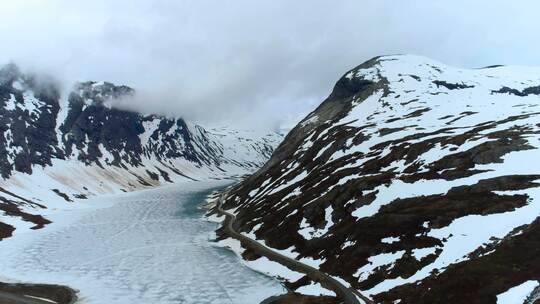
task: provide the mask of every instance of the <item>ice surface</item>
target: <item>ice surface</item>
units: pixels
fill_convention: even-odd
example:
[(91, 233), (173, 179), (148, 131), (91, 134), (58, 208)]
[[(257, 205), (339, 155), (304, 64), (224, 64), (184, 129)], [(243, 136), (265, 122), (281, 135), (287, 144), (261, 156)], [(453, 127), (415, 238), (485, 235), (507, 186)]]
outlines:
[(42, 230), (20, 234), (16, 237), (0, 242), (0, 273), (9, 279), (30, 282), (65, 284), (80, 290), (81, 297), (88, 303), (222, 303), (247, 304), (257, 303), (270, 296), (283, 293), (284, 290), (278, 282), (246, 267), (239, 258), (225, 248), (218, 248), (209, 241), (218, 225), (202, 219), (202, 211), (197, 208), (214, 187), (224, 187), (224, 182), (186, 182), (167, 187), (112, 196), (101, 196), (86, 203), (78, 209), (61, 211), (48, 217), (55, 223)]

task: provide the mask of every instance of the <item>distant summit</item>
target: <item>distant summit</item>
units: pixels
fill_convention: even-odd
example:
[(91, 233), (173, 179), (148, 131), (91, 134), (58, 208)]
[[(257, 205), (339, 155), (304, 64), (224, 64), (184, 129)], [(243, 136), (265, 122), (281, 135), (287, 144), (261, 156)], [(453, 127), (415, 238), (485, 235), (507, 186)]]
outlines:
[(0, 238), (10, 236), (16, 227), (26, 227), (29, 221), (37, 229), (50, 222), (39, 215), (47, 208), (60, 208), (64, 205), (99, 194), (124, 192), (189, 179), (226, 178), (237, 177), (255, 170), (269, 157), (280, 139), (278, 134), (260, 134), (250, 131), (241, 131), (226, 129), (207, 129), (179, 118), (145, 115), (112, 107), (107, 101), (118, 98), (128, 98), (134, 94), (135, 90), (126, 86), (118, 86), (108, 82), (83, 82), (75, 84), (71, 93), (63, 97), (55, 81), (46, 77), (23, 74), (15, 64), (8, 64), (0, 69), (0, 215)]

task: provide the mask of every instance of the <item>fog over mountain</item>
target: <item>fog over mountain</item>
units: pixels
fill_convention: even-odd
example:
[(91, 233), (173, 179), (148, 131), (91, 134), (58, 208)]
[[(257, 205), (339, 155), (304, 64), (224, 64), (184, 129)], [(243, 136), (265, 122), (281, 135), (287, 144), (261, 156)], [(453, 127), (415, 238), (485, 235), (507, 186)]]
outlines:
[(29, 0), (25, 1), (4, 1), (0, 8), (2, 47), (0, 51), (0, 62), (14, 61), (24, 69), (46, 72), (58, 78), (68, 90), (74, 80), (105, 80), (128, 85), (138, 89), (139, 94), (135, 101), (122, 101), (123, 106), (154, 112), (174, 113), (202, 123), (251, 125), (256, 121), (258, 126), (273, 127), (286, 124), (293, 125), (325, 97), (337, 75), (363, 61), (377, 55), (399, 53), (412, 53), (427, 56), (460, 67), (477, 67), (495, 64), (540, 65), (540, 43), (530, 41), (540, 29), (536, 14), (539, 3), (532, 1), (461, 1), (443, 2), (420, 0), (402, 2), (392, 1), (265, 1), (150, 1), (132, 0), (106, 1)]
[(325, 0), (0, 0), (0, 304), (136, 304), (301, 304), (540, 304), (540, 156), (540, 50), (539, 1)]

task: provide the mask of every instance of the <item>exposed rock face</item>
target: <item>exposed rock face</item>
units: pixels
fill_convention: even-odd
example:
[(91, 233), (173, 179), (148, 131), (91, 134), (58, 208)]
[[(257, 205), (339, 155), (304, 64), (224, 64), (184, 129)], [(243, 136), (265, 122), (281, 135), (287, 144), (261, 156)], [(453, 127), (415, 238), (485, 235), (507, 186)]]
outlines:
[[(88, 164), (97, 163), (103, 156), (102, 149), (111, 154), (110, 158), (106, 160), (108, 165), (128, 164), (134, 166), (141, 166), (143, 157), (154, 157), (161, 160), (180, 158), (202, 165), (204, 160), (206, 165), (217, 158), (214, 151), (207, 151), (203, 149), (200, 154), (196, 149), (192, 134), (184, 120), (159, 117), (154, 115), (144, 116), (137, 113), (111, 108), (105, 105), (106, 101), (115, 98), (123, 98), (134, 94), (134, 90), (125, 86), (115, 86), (109, 83), (86, 82), (78, 84), (75, 89), (69, 96), (69, 109), (65, 121), (59, 128), (67, 155), (77, 155), (78, 159)], [(142, 136), (146, 131), (146, 136)]]
[(62, 205), (97, 194), (122, 192), (168, 183), (183, 179), (222, 178), (249, 173), (262, 165), (270, 156), (281, 137), (276, 134), (261, 135), (253, 132), (222, 129), (208, 130), (200, 126), (189, 123), (180, 118), (170, 118), (153, 115), (144, 115), (111, 107), (111, 101), (120, 98), (130, 98), (136, 91), (126, 86), (119, 86), (105, 82), (79, 82), (67, 96), (62, 95), (58, 86), (52, 79), (23, 74), (15, 65), (11, 64), (0, 68), (0, 223), (0, 239), (11, 235), (14, 227), (21, 221), (31, 229), (37, 229), (50, 222), (37, 214), (46, 207)]
[[(45, 299), (37, 303), (46, 302), (52, 302), (62, 304), (74, 303), (77, 299), (76, 292), (67, 287), (55, 285), (33, 284), (16, 284), (0, 283), (0, 293), (6, 293), (20, 297), (27, 298), (32, 297), (41, 299)], [(12, 301), (9, 299), (1, 298), (4, 304), (21, 303), (17, 301)]]
[[(346, 73), (338, 82), (329, 97), (290, 132), (262, 169), (232, 189), (224, 206), (235, 210), (240, 230), (257, 238), (267, 245), (342, 279), (379, 303), (473, 303), (496, 303), (497, 295), (526, 281), (540, 279), (540, 235), (537, 218), (540, 214), (540, 115), (539, 100), (540, 69), (501, 67), (472, 70), (456, 69), (425, 58), (410, 56), (391, 56), (375, 58)], [(310, 283), (305, 277), (297, 281), (290, 279), (290, 286), (296, 288)], [(256, 259), (246, 251), (244, 256)]]
[(22, 75), (15, 65), (11, 64), (4, 67), (0, 70), (0, 133), (0, 165), (2, 178), (7, 178), (15, 171), (30, 173), (32, 164), (44, 166), (49, 165), (52, 157), (63, 157), (63, 152), (56, 149), (58, 145), (55, 128), (56, 117), (59, 111), (59, 102), (60, 95), (53, 83), (38, 83), (36, 79), (30, 76)]

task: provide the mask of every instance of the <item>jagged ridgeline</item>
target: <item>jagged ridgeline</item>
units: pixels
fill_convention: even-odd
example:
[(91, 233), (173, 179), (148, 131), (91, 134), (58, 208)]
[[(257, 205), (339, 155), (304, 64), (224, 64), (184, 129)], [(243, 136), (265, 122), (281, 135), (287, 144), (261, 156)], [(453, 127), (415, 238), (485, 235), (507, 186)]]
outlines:
[[(346, 73), (337, 83), (329, 97), (290, 132), (264, 167), (232, 190), (227, 197), (225, 207), (235, 210), (239, 230), (262, 241), (268, 246), (336, 277), (380, 303), (496, 303), (497, 295), (540, 279), (540, 131), (540, 69), (511, 67), (495, 67), (471, 70), (454, 68), (425, 58), (413, 56), (387, 56), (373, 59)], [(275, 273), (286, 278), (292, 289), (313, 284), (308, 278)], [(539, 290), (532, 292), (528, 303), (533, 303), (540, 294)], [(256, 259), (257, 255), (244, 252), (245, 258)]]
[(278, 134), (262, 134), (252, 131), (238, 131), (225, 128), (209, 129), (187, 122), (181, 118), (172, 118), (155, 115), (145, 115), (112, 107), (114, 99), (129, 98), (137, 93), (131, 88), (106, 82), (84, 82), (75, 84), (68, 94), (64, 94), (53, 78), (22, 73), (16, 65), (10, 64), (0, 68), (0, 190), (0, 210), (7, 215), (0, 217), (0, 222), (10, 222), (6, 217), (14, 217), (26, 222), (33, 222), (37, 227), (44, 224), (44, 219), (31, 217), (41, 209), (84, 198), (97, 194), (122, 192), (189, 179), (228, 178), (249, 173), (262, 165), (270, 156), (274, 147), (281, 140)]

